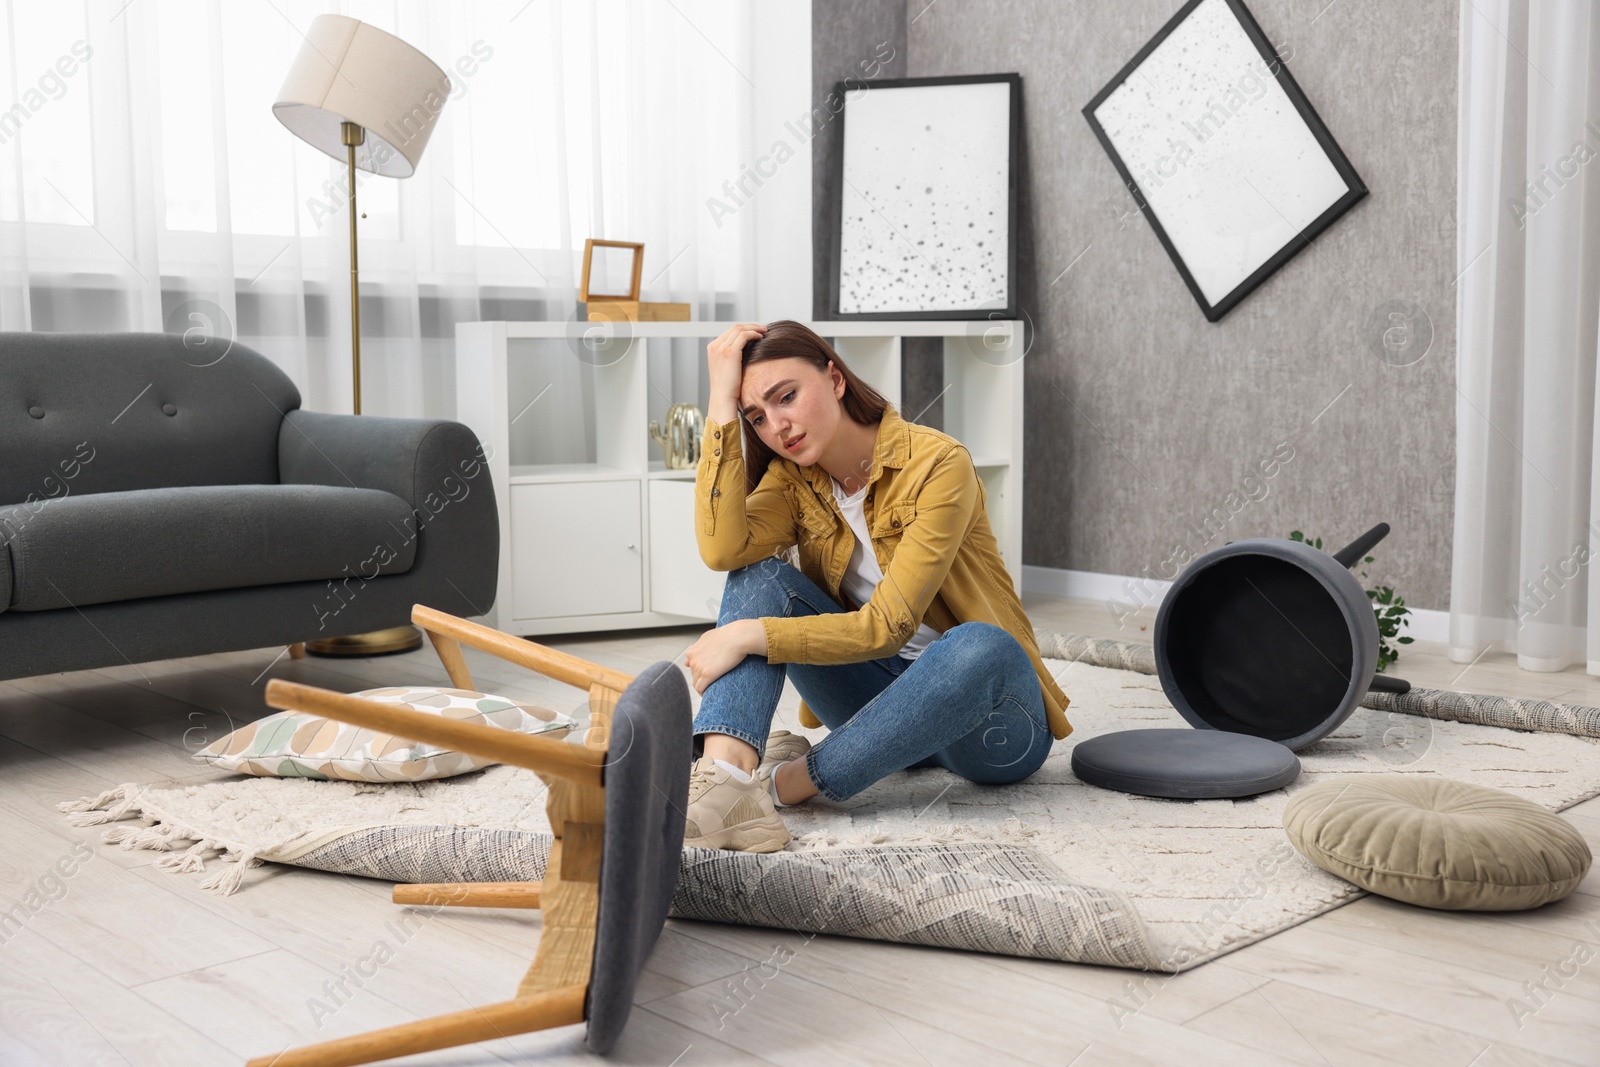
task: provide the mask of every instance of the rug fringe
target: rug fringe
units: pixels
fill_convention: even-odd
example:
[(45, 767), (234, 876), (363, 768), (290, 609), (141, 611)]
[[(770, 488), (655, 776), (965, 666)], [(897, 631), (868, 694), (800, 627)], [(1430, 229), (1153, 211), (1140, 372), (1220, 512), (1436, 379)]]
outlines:
[(101, 793), (94, 797), (85, 797), (75, 801), (65, 801), (57, 804), (57, 809), (64, 812), (82, 812), (103, 809), (108, 803), (125, 795), (129, 785), (125, 784)]
[(173, 839), (186, 840), (192, 838), (192, 834), (184, 833), (174, 826), (163, 823), (156, 824), (112, 827), (104, 833), (102, 839), (107, 843), (119, 844), (123, 850), (147, 850), (170, 851), (174, 848)]
[(230, 850), (224, 858), (227, 865), (220, 870), (210, 875), (200, 883), (200, 889), (213, 891), (224, 896), (230, 895), (240, 889), (246, 870), (261, 866), (263, 861), (258, 858), (254, 850)]
[(208, 875), (200, 884), (200, 888), (224, 896), (233, 894), (241, 887), (246, 871), (262, 864), (255, 850), (206, 836), (203, 832), (170, 821), (138, 804), (143, 788), (136, 783), (126, 783), (92, 797), (58, 803), (57, 807), (72, 826), (91, 826), (114, 822), (124, 823), (107, 828), (101, 836), (104, 843), (117, 845), (124, 850), (148, 850), (172, 853), (182, 848), (181, 854), (159, 857), (153, 865), (171, 873), (199, 873), (204, 871), (208, 853), (219, 853), (223, 868)]
[(93, 797), (81, 798), (77, 801), (62, 802), (57, 805), (58, 810), (65, 812), (70, 825), (81, 826), (98, 825), (122, 819), (135, 804), (142, 787), (136, 783), (125, 783)]
[(205, 871), (205, 856), (207, 852), (222, 851), (223, 846), (211, 839), (203, 839), (196, 842), (179, 855), (171, 855), (158, 858), (155, 862), (156, 867), (176, 873), (197, 873)]

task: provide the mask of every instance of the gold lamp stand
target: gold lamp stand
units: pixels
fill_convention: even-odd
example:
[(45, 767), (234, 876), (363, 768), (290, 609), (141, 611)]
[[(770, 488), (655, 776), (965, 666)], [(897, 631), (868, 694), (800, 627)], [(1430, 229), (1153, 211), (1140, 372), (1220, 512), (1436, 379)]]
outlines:
[[(361, 397), (358, 259), (357, 253), (356, 175), (355, 148), (365, 141), (365, 129), (356, 123), (345, 121), (341, 123), (342, 139), (347, 151), (351, 302), (352, 316), (352, 363), (354, 414), (361, 415)], [(369, 656), (412, 651), (422, 646), (422, 634), (415, 626), (408, 624), (364, 633), (307, 641), (305, 645), (306, 652), (323, 656)]]

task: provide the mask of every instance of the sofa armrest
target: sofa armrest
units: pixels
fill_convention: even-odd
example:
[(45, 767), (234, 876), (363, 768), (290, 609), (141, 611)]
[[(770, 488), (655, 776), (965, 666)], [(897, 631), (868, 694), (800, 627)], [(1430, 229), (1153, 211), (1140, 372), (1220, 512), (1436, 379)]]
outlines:
[(0, 613), (7, 611), (11, 602), (13, 591), (13, 565), (10, 553), (9, 542), (4, 526), (0, 523)]
[(285, 415), (278, 439), (279, 483), (339, 486), (385, 490), (407, 502), (412, 512), (403, 529), (395, 531), (396, 545), (415, 538), (417, 552), (410, 573), (423, 583), (417, 600), (441, 607), (483, 614), (493, 605), (497, 582), (499, 551), (499, 518), (485, 449), (466, 425), (447, 420), (319, 413), (294, 408)]

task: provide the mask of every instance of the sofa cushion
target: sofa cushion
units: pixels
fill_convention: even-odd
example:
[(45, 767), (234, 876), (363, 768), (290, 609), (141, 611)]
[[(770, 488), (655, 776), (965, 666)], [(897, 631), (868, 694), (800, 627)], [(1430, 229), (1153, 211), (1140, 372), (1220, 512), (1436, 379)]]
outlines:
[(255, 484), (251, 485), (170, 487), (69, 496), (36, 504), (0, 507), (0, 548), (8, 555), (11, 574), (10, 611), (37, 611), (185, 593), (321, 579), (349, 579), (344, 596), (355, 595), (364, 580), (409, 570), (415, 558), (416, 535), (404, 524), (412, 511), (403, 499), (382, 490), (327, 486)]
[(44, 502), (63, 497), (179, 485), (278, 484), (277, 437), (286, 412), (299, 408), (300, 394), (286, 374), (263, 355), (238, 342), (190, 333), (65, 334), (0, 332), (0, 505)]

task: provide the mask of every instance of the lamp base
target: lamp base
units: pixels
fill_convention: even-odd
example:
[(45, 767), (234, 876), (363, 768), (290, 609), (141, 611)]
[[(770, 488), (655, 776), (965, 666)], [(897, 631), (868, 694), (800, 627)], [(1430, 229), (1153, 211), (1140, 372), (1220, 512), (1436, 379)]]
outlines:
[(421, 631), (411, 624), (358, 634), (348, 635), (305, 642), (305, 650), (309, 653), (322, 656), (371, 656), (411, 651), (421, 647), (423, 639)]

